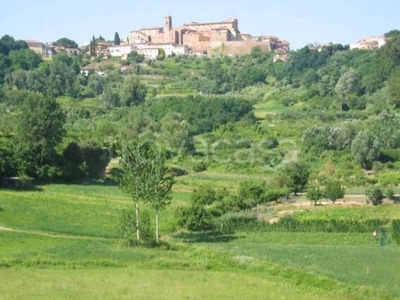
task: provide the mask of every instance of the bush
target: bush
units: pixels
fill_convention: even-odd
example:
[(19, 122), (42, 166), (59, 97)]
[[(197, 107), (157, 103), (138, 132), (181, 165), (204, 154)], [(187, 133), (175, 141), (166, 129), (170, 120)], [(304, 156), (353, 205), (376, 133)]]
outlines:
[(212, 214), (208, 211), (206, 209), (201, 203), (194, 203), (189, 207), (181, 207), (177, 209), (176, 213), (176, 217), (179, 225), (191, 231), (205, 231), (212, 230), (214, 227)]
[(216, 190), (214, 189), (210, 186), (206, 185), (203, 185), (198, 188), (193, 190), (191, 197), (193, 203), (198, 203), (204, 205), (210, 205), (216, 201)]
[(200, 162), (193, 164), (193, 171), (197, 173), (206, 171), (207, 170), (207, 166), (205, 162)]
[(366, 194), (367, 197), (369, 201), (371, 201), (374, 206), (381, 204), (382, 204), (382, 201), (385, 197), (382, 191), (379, 187), (371, 187), (367, 189)]
[(392, 171), (385, 171), (378, 174), (378, 181), (381, 185), (385, 186), (392, 185), (396, 186), (400, 184), (400, 175), (398, 172)]
[(387, 199), (392, 200), (392, 201), (395, 200), (395, 193), (393, 189), (387, 189), (385, 194)]

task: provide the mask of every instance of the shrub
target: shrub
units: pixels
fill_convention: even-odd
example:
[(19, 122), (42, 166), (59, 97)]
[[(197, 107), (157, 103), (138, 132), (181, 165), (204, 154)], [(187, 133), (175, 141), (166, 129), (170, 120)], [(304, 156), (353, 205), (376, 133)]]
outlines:
[(372, 204), (376, 206), (377, 205), (382, 204), (382, 201), (385, 197), (382, 191), (379, 187), (371, 187), (367, 189), (366, 194), (368, 200), (372, 202)]
[(200, 162), (193, 164), (193, 171), (197, 173), (206, 171), (207, 170), (207, 166), (205, 162)]
[(387, 189), (385, 194), (387, 199), (392, 200), (392, 201), (395, 200), (395, 193), (393, 189)]
[(394, 185), (396, 186), (400, 184), (400, 175), (398, 172), (392, 171), (385, 171), (378, 174), (378, 181), (381, 185), (386, 186), (390, 185)]

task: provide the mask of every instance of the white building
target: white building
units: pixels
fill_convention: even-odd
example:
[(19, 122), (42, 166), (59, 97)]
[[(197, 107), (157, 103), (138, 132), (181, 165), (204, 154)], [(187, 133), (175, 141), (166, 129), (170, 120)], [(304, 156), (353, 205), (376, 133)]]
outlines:
[(386, 39), (384, 35), (380, 35), (382, 36), (374, 36), (366, 38), (355, 43), (350, 45), (350, 49), (356, 49), (373, 50), (378, 49), (385, 45), (386, 43)]
[(160, 48), (154, 48), (156, 47), (149, 48), (151, 47), (146, 47), (144, 48), (139, 48), (137, 49), (137, 53), (145, 56), (146, 60), (147, 59), (155, 60), (159, 54), (160, 50)]
[(132, 51), (136, 50), (136, 46), (131, 44), (127, 44), (125, 45), (111, 46), (108, 48), (109, 52), (112, 57), (121, 57), (129, 55)]
[(166, 57), (174, 55), (186, 55), (188, 52), (188, 46), (184, 45), (180, 45), (169, 43), (149, 43), (145, 44), (137, 44), (137, 52), (140, 54), (144, 54), (147, 59), (156, 59), (156, 58), (159, 54), (159, 50), (162, 49), (164, 50)]

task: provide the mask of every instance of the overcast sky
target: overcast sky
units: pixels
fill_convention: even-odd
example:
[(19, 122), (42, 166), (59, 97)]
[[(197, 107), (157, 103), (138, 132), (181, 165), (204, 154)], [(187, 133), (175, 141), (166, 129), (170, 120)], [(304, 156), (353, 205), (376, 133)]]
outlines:
[(273, 0), (203, 0), (199, 1), (161, 0), (138, 1), (132, 0), (11, 0), (1, 0), (0, 19), (0, 36), (8, 34), (17, 39), (33, 39), (45, 42), (54, 41), (64, 36), (74, 40), (80, 45), (90, 40), (93, 35), (101, 35), (107, 39), (113, 39), (115, 31), (122, 37), (128, 36), (130, 31), (143, 27), (156, 26), (163, 26), (163, 17), (170, 14), (173, 18), (173, 26), (178, 26), (191, 21), (203, 22), (222, 21), (232, 17), (239, 19), (239, 28), (242, 33), (249, 33), (253, 35), (275, 35), (290, 42), (293, 50), (311, 43), (336, 43), (349, 44), (367, 36), (383, 34), (393, 29), (400, 29), (400, 0)]

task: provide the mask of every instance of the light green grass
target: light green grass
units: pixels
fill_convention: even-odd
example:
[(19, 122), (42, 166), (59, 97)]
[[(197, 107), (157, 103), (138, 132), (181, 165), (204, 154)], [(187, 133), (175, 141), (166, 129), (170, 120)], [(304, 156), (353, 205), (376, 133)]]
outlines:
[(400, 247), (392, 246), (379, 247), (379, 241), (373, 241), (370, 235), (366, 234), (286, 233), (244, 234), (240, 233), (222, 242), (216, 240), (199, 244), (225, 251), (230, 251), (232, 254), (268, 260), (285, 266), (328, 277), (347, 284), (352, 284), (360, 286), (368, 286), (394, 297), (400, 295), (400, 287), (398, 283), (400, 279), (398, 268), (400, 264)]
[(0, 293), (2, 298), (7, 299), (114, 299), (275, 299), (327, 299), (302, 290), (301, 295), (295, 287), (284, 283), (276, 282), (268, 276), (256, 276), (252, 274), (238, 274), (234, 272), (210, 272), (166, 270), (145, 270), (136, 268), (103, 270), (41, 270), (16, 268), (1, 271), (0, 276)]
[(87, 98), (82, 100), (76, 99), (66, 96), (62, 96), (57, 98), (57, 102), (62, 106), (65, 107), (78, 107), (95, 108), (99, 108), (100, 103), (98, 98)]
[[(0, 190), (0, 207), (4, 210), (0, 211), (0, 226), (22, 229), (26, 229), (69, 234), (99, 237), (116, 237), (119, 222), (122, 210), (133, 208), (133, 202), (129, 196), (121, 192), (118, 187), (112, 186), (89, 185), (85, 186), (73, 185), (49, 185), (42, 187), (43, 191), (31, 192)], [(190, 191), (177, 191), (173, 196), (172, 205), (160, 214), (160, 234), (166, 234), (175, 229), (174, 207), (186, 204), (190, 196)]]
[(300, 107), (294, 105), (290, 106), (285, 106), (282, 104), (275, 101), (267, 101), (269, 102), (264, 102), (256, 104), (254, 107), (255, 108), (254, 112), (256, 117), (262, 119), (264, 119), (266, 115), (275, 115), (280, 113), (294, 111), (298, 109)]
[(377, 219), (381, 218), (394, 219), (400, 219), (400, 205), (388, 205), (384, 205), (374, 206), (355, 206), (351, 207), (345, 206), (311, 206), (305, 211), (295, 214), (300, 219), (339, 219), (343, 220), (347, 219), (358, 220)]

